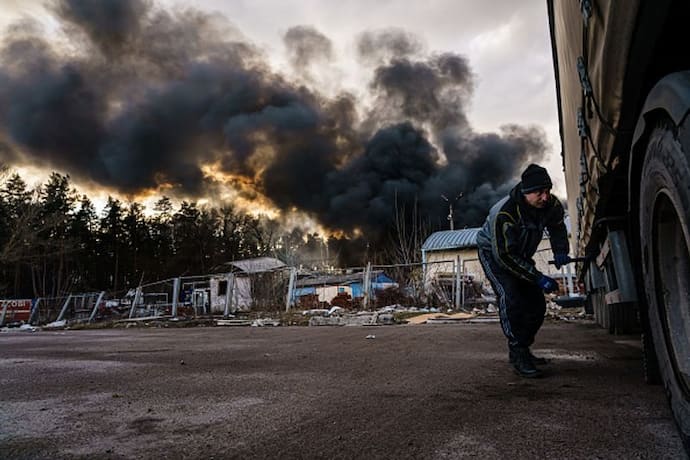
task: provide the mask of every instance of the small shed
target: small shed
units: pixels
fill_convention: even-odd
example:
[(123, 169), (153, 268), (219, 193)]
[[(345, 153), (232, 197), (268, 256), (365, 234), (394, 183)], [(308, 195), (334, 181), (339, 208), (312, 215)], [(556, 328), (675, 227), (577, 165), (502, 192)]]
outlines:
[(477, 254), (477, 234), (481, 228), (467, 228), (469, 229), (439, 231), (431, 234), (422, 245), (422, 260), (425, 268), (424, 273), (425, 286), (441, 277), (446, 278), (454, 278), (457, 269), (458, 259), (464, 268), (464, 273), (478, 279), (483, 273)]
[[(422, 259), (425, 266), (425, 284), (441, 277), (454, 276), (458, 259), (465, 274), (477, 280), (484, 280), (483, 270), (478, 259), (477, 248), (477, 237), (480, 227), (457, 230), (440, 231), (431, 234), (423, 244), (422, 249)], [(551, 247), (546, 231), (544, 237), (540, 243), (534, 257), (537, 269), (546, 274), (553, 274), (558, 272), (553, 265), (549, 265), (548, 261), (552, 259)]]
[(209, 285), (211, 309), (213, 313), (221, 313), (225, 311), (227, 294), (231, 292), (230, 302), (228, 306), (230, 311), (240, 310), (245, 311), (249, 310), (253, 304), (259, 303), (264, 300), (273, 301), (273, 291), (281, 290), (287, 276), (287, 265), (279, 259), (268, 257), (255, 258), (228, 262), (216, 267), (214, 271), (223, 273), (211, 277)]

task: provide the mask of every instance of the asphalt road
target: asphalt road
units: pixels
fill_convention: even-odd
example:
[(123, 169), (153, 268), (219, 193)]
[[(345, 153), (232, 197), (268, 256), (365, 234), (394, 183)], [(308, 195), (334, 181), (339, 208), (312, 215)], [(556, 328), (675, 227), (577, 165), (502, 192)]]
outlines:
[(686, 458), (661, 387), (647, 385), (642, 381), (639, 345), (635, 337), (615, 337), (589, 323), (546, 322), (533, 351), (551, 359), (545, 379), (527, 380), (514, 375), (508, 366), (503, 337), (497, 324), (434, 325), (366, 327), (321, 327), (145, 329), (121, 329), (0, 334), (0, 458), (250, 458), (447, 459), (464, 458), (645, 459)]

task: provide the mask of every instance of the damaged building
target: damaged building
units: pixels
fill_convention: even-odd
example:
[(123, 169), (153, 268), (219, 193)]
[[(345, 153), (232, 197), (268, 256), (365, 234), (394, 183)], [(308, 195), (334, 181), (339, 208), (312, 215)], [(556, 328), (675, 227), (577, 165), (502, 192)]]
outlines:
[[(366, 290), (364, 272), (345, 274), (335, 274), (305, 277), (297, 280), (293, 296), (297, 303), (311, 303), (311, 306), (333, 304), (336, 298), (343, 298), (347, 301), (351, 300), (358, 301), (364, 297)], [(375, 270), (371, 272), (370, 291), (373, 298), (377, 292), (390, 288), (397, 288), (399, 285), (381, 270)]]
[(216, 314), (223, 313), (227, 311), (247, 311), (256, 306), (267, 307), (275, 303), (275, 299), (282, 299), (287, 287), (288, 273), (289, 267), (279, 259), (268, 257), (255, 258), (228, 262), (217, 267), (214, 271), (222, 271), (222, 274), (210, 276), (208, 291), (211, 313)]

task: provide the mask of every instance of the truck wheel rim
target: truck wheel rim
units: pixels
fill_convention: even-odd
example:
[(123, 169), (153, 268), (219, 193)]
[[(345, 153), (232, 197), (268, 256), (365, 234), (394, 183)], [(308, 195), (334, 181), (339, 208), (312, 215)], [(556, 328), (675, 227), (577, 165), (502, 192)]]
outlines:
[(690, 362), (687, 358), (690, 354), (690, 299), (690, 255), (688, 249), (688, 237), (685, 233), (674, 203), (669, 195), (662, 192), (657, 195), (654, 208), (653, 225), (655, 248), (655, 287), (657, 302), (663, 322), (665, 337), (676, 373), (688, 396), (690, 386)]

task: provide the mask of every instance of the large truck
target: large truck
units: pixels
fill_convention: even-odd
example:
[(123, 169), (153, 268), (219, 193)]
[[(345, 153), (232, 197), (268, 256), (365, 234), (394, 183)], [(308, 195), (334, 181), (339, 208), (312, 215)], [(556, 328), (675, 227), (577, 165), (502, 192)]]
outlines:
[(690, 28), (690, 0), (547, 0), (554, 64), (563, 163), (571, 222), (573, 250), (585, 261), (578, 264), (578, 271), (587, 289), (587, 306), (593, 310), (596, 321), (614, 333), (641, 332), (644, 355), (644, 374), (648, 381), (663, 383), (686, 448), (690, 445), (690, 119)]

